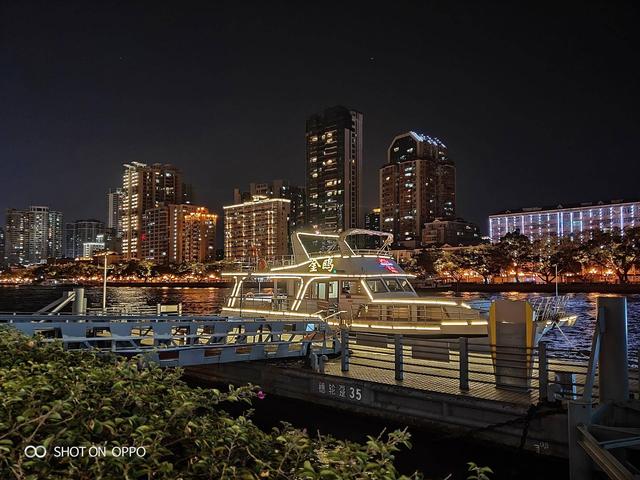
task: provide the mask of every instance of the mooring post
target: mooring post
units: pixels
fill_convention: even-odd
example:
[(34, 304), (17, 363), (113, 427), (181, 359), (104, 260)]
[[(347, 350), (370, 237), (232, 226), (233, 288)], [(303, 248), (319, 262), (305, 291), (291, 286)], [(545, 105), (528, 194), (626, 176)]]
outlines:
[(592, 463), (590, 458), (580, 444), (581, 434), (578, 429), (578, 425), (589, 425), (591, 421), (592, 411), (592, 407), (591, 403), (583, 401), (570, 401), (568, 404), (568, 439), (570, 472), (570, 480), (588, 480), (592, 478)]
[(549, 401), (549, 377), (547, 353), (547, 346), (545, 341), (540, 341), (538, 347), (538, 371), (539, 395), (538, 402), (543, 403)]
[(326, 355), (320, 354), (318, 357), (318, 372), (322, 374), (326, 373), (325, 372), (325, 367), (327, 360), (328, 362), (328, 358)]
[(467, 391), (469, 390), (469, 367), (468, 344), (468, 337), (459, 337), (459, 386), (460, 390)]
[(395, 355), (395, 379), (400, 381), (403, 380), (403, 350), (402, 335), (394, 335)]
[(341, 346), (342, 350), (341, 361), (341, 371), (345, 372), (349, 371), (349, 334), (347, 329), (343, 328), (341, 331)]
[(85, 294), (84, 296), (85, 291), (83, 287), (75, 287), (74, 292), (75, 296), (72, 305), (72, 313), (75, 315), (85, 315), (86, 309)]
[(599, 377), (598, 375), (600, 403), (611, 401), (627, 401), (629, 397), (628, 368), (627, 319), (627, 308), (626, 297), (598, 297), (597, 304), (599, 314), (604, 314), (604, 327), (599, 355)]

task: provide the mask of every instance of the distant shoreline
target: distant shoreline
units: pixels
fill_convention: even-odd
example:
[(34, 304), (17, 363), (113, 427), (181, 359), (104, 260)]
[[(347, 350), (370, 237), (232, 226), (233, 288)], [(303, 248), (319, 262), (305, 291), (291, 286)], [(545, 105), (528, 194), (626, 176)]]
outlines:
[[(555, 284), (517, 283), (500, 283), (490, 284), (468, 283), (461, 283), (431, 288), (427, 287), (416, 287), (416, 291), (423, 292), (472, 292), (495, 293), (515, 292), (526, 293), (555, 293)], [(632, 294), (640, 294), (640, 283), (626, 284), (594, 283), (558, 283), (558, 292), (561, 294), (572, 293), (609, 293)]]
[[(107, 287), (155, 287), (160, 288), (164, 287), (181, 288), (187, 287), (200, 288), (232, 288), (233, 282), (149, 282), (107, 282)], [(102, 282), (95, 282), (72, 283), (62, 282), (56, 284), (40, 283), (34, 283), (6, 282), (0, 283), (0, 285), (13, 286), (25, 286), (54, 287), (102, 287)]]

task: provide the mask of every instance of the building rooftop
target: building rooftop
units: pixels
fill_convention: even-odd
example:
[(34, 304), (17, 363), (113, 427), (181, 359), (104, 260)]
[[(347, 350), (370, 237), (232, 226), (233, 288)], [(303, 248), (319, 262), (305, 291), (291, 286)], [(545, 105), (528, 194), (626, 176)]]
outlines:
[(527, 207), (516, 209), (502, 211), (490, 214), (490, 216), (513, 214), (524, 214), (533, 212), (550, 211), (565, 209), (571, 209), (603, 206), (623, 204), (632, 203), (636, 203), (640, 201), (636, 199), (616, 199), (612, 200), (600, 200), (591, 202), (573, 203), (564, 203), (552, 206), (536, 207)]
[(433, 137), (426, 135), (417, 133), (413, 131), (408, 132), (415, 140), (430, 143), (431, 145), (438, 146), (443, 148), (447, 148), (446, 147), (437, 137)]

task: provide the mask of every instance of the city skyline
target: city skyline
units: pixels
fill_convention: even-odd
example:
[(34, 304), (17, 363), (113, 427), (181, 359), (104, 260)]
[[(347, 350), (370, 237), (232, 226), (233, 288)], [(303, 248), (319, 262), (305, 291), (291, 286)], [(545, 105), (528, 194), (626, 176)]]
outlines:
[[(48, 12), (26, 2), (1, 6), (6, 33), (0, 51), (0, 67), (9, 74), (0, 79), (4, 107), (0, 113), (0, 157), (13, 176), (0, 197), (3, 208), (48, 204), (71, 220), (104, 215), (104, 191), (118, 185), (122, 162), (171, 163), (192, 174), (199, 202), (220, 213), (228, 197), (228, 185), (283, 177), (295, 184), (305, 184), (305, 120), (310, 114), (339, 103), (364, 113), (364, 195), (361, 214), (376, 206), (376, 170), (384, 164), (389, 140), (410, 129), (445, 139), (458, 168), (458, 214), (487, 231), (487, 215), (505, 209), (599, 198), (636, 198), (634, 151), (638, 150), (637, 96), (632, 88), (639, 75), (629, 63), (637, 39), (633, 29), (623, 28), (636, 17), (633, 5), (614, 10), (604, 6), (558, 7), (551, 18), (542, 6), (435, 6), (413, 5), (412, 16), (349, 5), (336, 20), (332, 36), (323, 35), (320, 26), (328, 13), (311, 14), (308, 5), (299, 8), (298, 18), (283, 15), (283, 6), (257, 6), (246, 10), (195, 5), (171, 16), (133, 6), (59, 6)], [(316, 57), (326, 62), (326, 69), (308, 69)], [(290, 45), (288, 30), (305, 40)], [(412, 75), (396, 74), (410, 64)], [(432, 18), (427, 29), (419, 19)]]

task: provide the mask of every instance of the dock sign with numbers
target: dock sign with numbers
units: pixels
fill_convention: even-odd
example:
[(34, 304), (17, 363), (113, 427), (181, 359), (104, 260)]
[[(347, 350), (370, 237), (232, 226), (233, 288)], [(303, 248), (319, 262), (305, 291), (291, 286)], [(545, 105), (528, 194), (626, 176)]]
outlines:
[(317, 379), (312, 382), (313, 393), (325, 397), (329, 397), (341, 400), (358, 403), (363, 403), (369, 400), (369, 392), (360, 385), (356, 384), (349, 384), (328, 379), (317, 380)]

